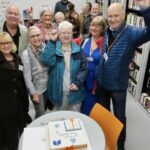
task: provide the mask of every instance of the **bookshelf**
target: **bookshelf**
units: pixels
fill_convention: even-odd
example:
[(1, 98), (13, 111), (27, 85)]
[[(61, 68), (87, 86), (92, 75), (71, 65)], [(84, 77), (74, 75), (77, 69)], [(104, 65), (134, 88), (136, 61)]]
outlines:
[[(129, 73), (129, 83), (128, 90), (130, 94), (130, 96), (136, 100), (140, 105), (143, 109), (145, 109), (149, 114), (150, 112), (150, 85), (149, 85), (146, 83), (150, 81), (150, 58), (149, 54), (150, 48), (150, 42), (148, 42), (138, 47), (135, 51), (135, 55), (132, 62)], [(139, 11), (139, 6), (134, 3), (134, 0), (127, 0), (126, 10), (127, 14), (126, 19), (127, 24), (138, 27), (142, 27), (143, 28), (145, 26), (144, 21), (144, 19)], [(149, 88), (148, 88), (146, 88), (147, 84)], [(148, 94), (148, 89), (149, 89), (149, 93)], [(148, 77), (149, 75), (149, 79)]]

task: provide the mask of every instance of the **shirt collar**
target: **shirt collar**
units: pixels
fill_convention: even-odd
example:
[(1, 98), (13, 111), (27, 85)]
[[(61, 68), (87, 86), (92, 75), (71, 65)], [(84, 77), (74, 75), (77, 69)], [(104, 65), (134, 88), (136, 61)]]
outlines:
[(123, 24), (119, 25), (121, 26), (119, 27), (114, 31), (111, 30), (111, 27), (108, 28), (108, 32), (116, 33), (120, 33), (122, 30), (123, 29), (124, 29), (126, 25), (125, 21), (121, 23)]
[[(6, 20), (3, 27), (3, 31), (7, 32), (11, 35), (7, 28), (6, 24)], [(18, 25), (17, 27), (17, 31), (15, 35), (13, 36), (20, 36), (21, 35), (20, 30)]]

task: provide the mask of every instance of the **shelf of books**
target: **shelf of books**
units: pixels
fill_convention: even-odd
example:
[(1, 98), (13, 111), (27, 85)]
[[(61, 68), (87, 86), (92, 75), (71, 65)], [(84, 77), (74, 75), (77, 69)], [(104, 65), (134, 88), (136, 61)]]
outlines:
[[(146, 86), (148, 81), (150, 82), (150, 69), (149, 70), (149, 75), (147, 72), (147, 74), (146, 73), (148, 69), (146, 68), (150, 68), (150, 67), (149, 65), (148, 67), (150, 57), (149, 56), (150, 46), (150, 42), (147, 42), (136, 49), (134, 59), (133, 57), (133, 61), (130, 66), (129, 77), (129, 83), (128, 90), (130, 94), (131, 97), (132, 95), (132, 98), (136, 99), (142, 107), (143, 108), (148, 112), (150, 113), (150, 93), (149, 93), (147, 92), (148, 90), (145, 90), (145, 86)], [(127, 12), (127, 16), (126, 18), (127, 24), (138, 27), (143, 27), (145, 26), (144, 22), (144, 18), (141, 15), (139, 11), (139, 6), (134, 3), (134, 0), (131, 0), (127, 1), (127, 6), (126, 10)], [(150, 92), (150, 83), (149, 84), (149, 92)], [(149, 78), (145, 78), (147, 77), (147, 75), (148, 74), (149, 76)]]

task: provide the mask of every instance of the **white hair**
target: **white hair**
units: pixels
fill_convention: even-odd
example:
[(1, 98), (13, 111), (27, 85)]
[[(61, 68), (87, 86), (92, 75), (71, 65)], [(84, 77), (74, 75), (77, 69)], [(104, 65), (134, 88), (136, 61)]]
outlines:
[(34, 26), (30, 26), (27, 31), (28, 31), (27, 34), (28, 32), (28, 37), (31, 31), (32, 30), (36, 29), (40, 31), (41, 33), (41, 31), (37, 26), (33, 25)]
[(59, 24), (58, 29), (60, 31), (62, 31), (64, 29), (69, 29), (73, 30), (73, 26), (70, 22), (66, 21), (63, 21)]

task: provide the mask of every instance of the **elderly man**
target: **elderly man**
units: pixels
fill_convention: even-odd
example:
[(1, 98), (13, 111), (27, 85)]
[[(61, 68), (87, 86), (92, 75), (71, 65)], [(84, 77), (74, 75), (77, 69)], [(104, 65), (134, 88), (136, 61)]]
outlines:
[(97, 92), (96, 92), (99, 97), (99, 103), (109, 110), (110, 110), (110, 100), (112, 100), (113, 107), (115, 116), (124, 124), (124, 127), (119, 138), (118, 143), (118, 150), (124, 150), (124, 144), (126, 137), (126, 117), (125, 113), (126, 107), (126, 96), (128, 84), (128, 67), (134, 55), (136, 48), (142, 44), (150, 40), (150, 6), (149, 8), (150, 0), (136, 0), (135, 2), (142, 8), (141, 12), (144, 18), (146, 27), (144, 28), (138, 28), (130, 26), (125, 23), (125, 13), (121, 4), (119, 3), (113, 3), (109, 6), (108, 11), (108, 22), (109, 26), (105, 35), (105, 36), (102, 48), (101, 57), (97, 69), (96, 76), (98, 84), (97, 87)]
[(91, 10), (91, 14), (92, 18), (93, 18), (99, 15), (100, 17), (102, 14), (100, 11), (100, 5), (97, 3), (93, 3), (92, 6)]
[(20, 23), (20, 13), (19, 9), (16, 5), (12, 4), (10, 4), (7, 8), (5, 18), (6, 16), (6, 20), (5, 21), (1, 21), (0, 24), (0, 31), (4, 31), (9, 33), (11, 36), (17, 48), (16, 54), (17, 52), (21, 57), (22, 52), (26, 49), (27, 45), (27, 30), (25, 26), (18, 23)]

